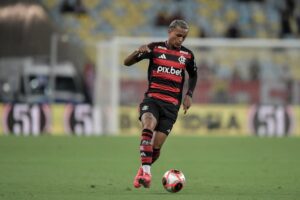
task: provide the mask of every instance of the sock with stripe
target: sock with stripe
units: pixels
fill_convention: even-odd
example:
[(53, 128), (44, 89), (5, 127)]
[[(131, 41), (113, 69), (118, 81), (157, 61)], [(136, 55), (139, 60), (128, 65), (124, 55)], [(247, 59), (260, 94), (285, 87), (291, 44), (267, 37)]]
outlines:
[(153, 148), (152, 159), (152, 164), (159, 158), (160, 154), (160, 148), (156, 149), (158, 148)]
[(151, 174), (150, 170), (152, 162), (153, 150), (151, 142), (153, 136), (153, 132), (151, 130), (147, 129), (143, 129), (141, 139), (140, 148), (140, 152), (141, 160), (143, 171), (149, 174)]

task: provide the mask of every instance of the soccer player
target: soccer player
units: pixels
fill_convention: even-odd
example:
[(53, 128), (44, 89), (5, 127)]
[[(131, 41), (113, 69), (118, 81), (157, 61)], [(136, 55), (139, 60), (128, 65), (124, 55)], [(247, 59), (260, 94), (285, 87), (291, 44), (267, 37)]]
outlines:
[[(182, 103), (185, 114), (192, 104), (192, 97), (197, 81), (197, 68), (194, 59), (193, 52), (182, 45), (188, 34), (189, 28), (187, 23), (183, 20), (173, 20), (168, 27), (168, 37), (167, 41), (161, 42), (154, 42), (146, 45), (142, 45), (139, 49), (130, 54), (124, 61), (124, 65), (130, 66), (144, 59), (149, 59), (148, 76), (148, 88), (139, 109), (140, 114), (139, 118), (142, 124), (142, 129), (140, 147), (141, 164), (133, 183), (134, 187), (139, 188), (141, 185), (146, 188), (150, 188), (151, 178), (151, 165), (157, 160), (160, 155), (160, 151), (177, 118), (178, 112)], [(189, 74), (188, 89), (182, 102), (183, 87), (185, 78), (185, 69)]]

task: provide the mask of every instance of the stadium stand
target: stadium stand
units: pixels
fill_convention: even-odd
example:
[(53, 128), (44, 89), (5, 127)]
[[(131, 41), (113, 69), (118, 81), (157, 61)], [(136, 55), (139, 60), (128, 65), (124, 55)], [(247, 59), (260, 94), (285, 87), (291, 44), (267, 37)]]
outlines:
[[(12, 50), (15, 56), (24, 56), (28, 55), (39, 56), (49, 55), (50, 44), (49, 39), (52, 32), (56, 31), (68, 34), (68, 42), (73, 45), (69, 48), (59, 42), (59, 49), (58, 60), (72, 60), (79, 71), (83, 73), (89, 62), (96, 63), (95, 46), (89, 44), (95, 44), (99, 41), (108, 39), (117, 36), (133, 36), (140, 37), (144, 36), (161, 37), (166, 37), (166, 27), (173, 18), (182, 18), (188, 21), (191, 27), (190, 37), (222, 38), (226, 37), (233, 38), (299, 38), (300, 24), (300, 4), (297, 0), (292, 6), (273, 0), (250, 1), (232, 0), (225, 1), (213, 0), (190, 0), (186, 1), (174, 0), (154, 1), (131, 0), (39, 0), (38, 2), (44, 10), (35, 5), (35, 10), (42, 13), (46, 10), (47, 14), (37, 23), (32, 23), (31, 32), (27, 35), (26, 28), (22, 38), (19, 31), (15, 31), (13, 38), (21, 38), (22, 44), (19, 48), (15, 48), (18, 44), (18, 40), (8, 38), (0, 41), (5, 48), (0, 48), (1, 56), (11, 56)], [(214, 50), (214, 59), (210, 59), (210, 50), (194, 49), (197, 56), (200, 80), (198, 85), (204, 92), (196, 98), (198, 102), (239, 102), (254, 103), (258, 101), (260, 95), (254, 92), (259, 86), (260, 77), (275, 78), (283, 77), (288, 80), (300, 80), (297, 55), (298, 51), (291, 51), (285, 54), (281, 52), (277, 54), (276, 51), (259, 52), (273, 58), (269, 60), (260, 60), (253, 69), (253, 64), (259, 57), (256, 51), (239, 51), (231, 49), (229, 53), (224, 54), (224, 49)], [(122, 87), (132, 87), (135, 83), (128, 82), (132, 78), (136, 81), (140, 81), (140, 75), (148, 70), (144, 67), (136, 70), (127, 70), (121, 73)], [(8, 23), (0, 17), (1, 30), (7, 31)], [(88, 58), (78, 58), (78, 55), (83, 54), (78, 47), (84, 47), (85, 54)], [(127, 95), (124, 101), (130, 101), (135, 95)], [(232, 96), (224, 96), (224, 90), (231, 91)], [(219, 87), (224, 79), (229, 83), (223, 87)], [(35, 37), (40, 43), (28, 43)], [(282, 71), (290, 71), (290, 75), (283, 75)], [(16, 30), (20, 22), (16, 22), (14, 30)], [(19, 1), (6, 1), (11, 4)], [(241, 85), (239, 87), (235, 86), (238, 81)], [(285, 67), (290, 70), (281, 70)], [(140, 85), (146, 85), (142, 81)], [(37, 2), (28, 0), (27, 2)], [(4, 5), (3, 1), (0, 5)]]
[[(284, 5), (279, 5), (277, 1), (271, 0), (267, 0), (259, 2), (255, 1), (246, 2), (233, 0), (225, 1), (212, 0), (212, 1), (201, 0), (193, 1), (176, 1), (172, 0), (160, 1), (156, 0), (152, 1), (144, 1), (136, 0), (132, 1), (126, 0), (103, 0), (99, 1), (91, 0), (82, 1), (86, 11), (84, 14), (80, 13), (67, 13), (61, 12), (62, 0), (58, 1), (40, 0), (59, 25), (69, 32), (74, 33), (80, 40), (97, 39), (114, 35), (125, 36), (164, 36), (164, 27), (156, 27), (157, 18), (162, 12), (168, 18), (166, 24), (175, 17), (187, 19), (192, 27), (199, 27), (205, 32), (207, 37), (225, 37), (227, 28), (234, 22), (241, 32), (241, 37), (252, 38), (275, 38), (280, 36), (280, 25), (281, 17), (280, 10), (284, 9)], [(297, 22), (297, 16), (299, 19), (299, 5), (296, 5), (295, 13), (290, 20), (293, 25), (294, 35), (291, 37), (299, 37), (299, 28)], [(199, 35), (199, 31), (195, 31), (190, 34), (195, 37)], [(83, 28), (86, 34), (81, 33)], [(75, 3), (76, 1), (68, 0)]]

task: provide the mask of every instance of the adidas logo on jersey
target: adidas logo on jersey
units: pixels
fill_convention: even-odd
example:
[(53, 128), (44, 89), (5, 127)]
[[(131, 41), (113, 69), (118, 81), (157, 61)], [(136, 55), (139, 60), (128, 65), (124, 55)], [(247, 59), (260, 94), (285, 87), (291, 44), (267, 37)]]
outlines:
[(166, 59), (166, 58), (165, 54), (163, 54), (158, 57), (158, 58), (162, 59)]

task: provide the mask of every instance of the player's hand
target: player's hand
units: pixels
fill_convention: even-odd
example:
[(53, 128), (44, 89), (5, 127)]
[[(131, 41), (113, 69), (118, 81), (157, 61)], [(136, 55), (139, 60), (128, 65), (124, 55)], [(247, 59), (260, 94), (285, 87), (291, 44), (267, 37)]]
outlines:
[(184, 115), (185, 114), (186, 114), (188, 109), (191, 107), (192, 103), (192, 99), (189, 95), (185, 95), (183, 102)]
[(150, 52), (150, 50), (148, 46), (147, 45), (143, 45), (139, 47), (138, 51), (139, 53), (143, 53)]
[(141, 46), (124, 59), (124, 65), (126, 66), (130, 66), (138, 62), (137, 59), (138, 58), (143, 55), (143, 54), (151, 51), (147, 45), (143, 45)]

